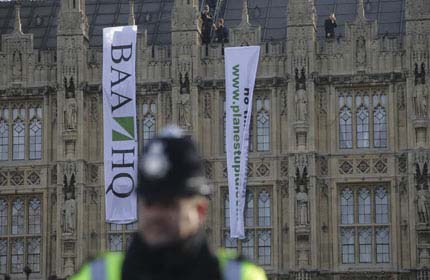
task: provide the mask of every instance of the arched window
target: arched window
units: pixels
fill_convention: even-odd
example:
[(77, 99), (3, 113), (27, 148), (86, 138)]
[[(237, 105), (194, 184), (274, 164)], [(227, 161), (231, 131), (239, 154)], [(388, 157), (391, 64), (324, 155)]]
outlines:
[(372, 261), (371, 259), (372, 251), (371, 253), (372, 239), (372, 232), (371, 228), (360, 228), (359, 233), (359, 262), (362, 263), (369, 263)]
[(346, 106), (345, 106), (340, 110), (339, 125), (339, 134), (340, 148), (352, 148), (352, 114), (350, 109)]
[(268, 112), (264, 111), (260, 111), (259, 113), (258, 111), (257, 122), (257, 150), (260, 151), (269, 151), (270, 147), (270, 127), (269, 116)]
[(42, 208), (41, 198), (34, 195), (28, 196), (4, 196), (0, 197), (0, 273), (22, 273), (25, 265), (27, 265), (36, 273), (40, 272), (41, 268), (42, 228)]
[(12, 234), (15, 235), (19, 235), (24, 233), (24, 215), (25, 207), (23, 199), (19, 198), (18, 198), (13, 201), (12, 206)]
[(263, 191), (259, 193), (258, 200), (258, 225), (261, 226), (271, 226), (271, 206), (269, 193), (267, 191)]
[(8, 217), (8, 204), (6, 200), (4, 199), (0, 199), (0, 236), (2, 236), (7, 235)]
[(154, 138), (156, 130), (155, 127), (155, 117), (151, 114), (149, 114), (145, 116), (143, 122), (143, 139), (144, 143), (146, 143), (153, 138)]
[(359, 89), (351, 91), (353, 93), (339, 94), (339, 145), (340, 149), (353, 148), (364, 149), (371, 148), (386, 148), (388, 144), (387, 139), (388, 129), (387, 122), (386, 95), (378, 89)]
[(151, 100), (149, 100), (144, 103), (142, 107), (143, 111), (143, 129), (142, 127), (143, 135), (143, 145), (144, 145), (149, 141), (155, 137), (156, 131), (156, 117), (157, 109), (156, 104)]
[(353, 224), (354, 220), (354, 199), (353, 194), (351, 190), (347, 188), (342, 191), (341, 198), (341, 224)]
[(12, 241), (11, 266), (11, 272), (14, 273), (21, 273), (23, 272), (24, 264), (24, 240), (20, 238), (21, 239), (15, 239)]
[(348, 95), (349, 96), (339, 95), (339, 109), (340, 107), (339, 114), (339, 144), (341, 149), (352, 148), (353, 143), (353, 139), (352, 114), (352, 97)]
[(255, 234), (253, 230), (246, 230), (245, 235), (245, 239), (242, 240), (242, 254), (247, 258), (250, 260), (254, 260), (255, 258), (254, 250), (255, 246), (254, 241), (254, 234)]
[(361, 224), (370, 224), (371, 222), (371, 201), (369, 189), (363, 188), (359, 191), (358, 201), (359, 209), (359, 216), (358, 216), (360, 225)]
[(8, 125), (9, 117), (9, 111), (6, 107), (5, 109), (0, 109), (0, 160), (8, 160), (9, 144), (9, 123)]
[(245, 215), (245, 226), (249, 227), (254, 226), (254, 196), (253, 192), (247, 192), (246, 195)]
[(390, 262), (390, 253), (389, 244), (390, 240), (389, 233), (389, 229), (386, 227), (379, 227), (381, 228), (376, 228), (376, 249), (377, 263), (386, 263)]
[(231, 239), (229, 227), (230, 229), (230, 206), (229, 197), (228, 193), (225, 193), (224, 196), (224, 210), (223, 208), (224, 214), (224, 229), (225, 227), (224, 234), (224, 244), (225, 248), (235, 249), (237, 250), (238, 243), (236, 238), (232, 238)]
[(257, 151), (270, 151), (270, 102), (268, 98), (263, 99), (259, 98), (257, 100), (257, 126), (256, 124), (257, 132)]
[(374, 109), (374, 144), (375, 148), (383, 148), (387, 147), (387, 126), (386, 111), (384, 107), (380, 104)]
[(30, 121), (30, 133), (29, 137), (30, 143), (30, 151), (29, 158), (32, 159), (41, 159), (42, 155), (41, 150), (42, 152), (42, 125), (41, 121), (35, 118)]
[(230, 232), (229, 231), (225, 231), (224, 234), (224, 242), (225, 248), (231, 249), (235, 249), (237, 250), (238, 245), (237, 241), (239, 241), (235, 238), (231, 238), (230, 236)]
[(108, 250), (113, 251), (125, 251), (131, 243), (133, 234), (137, 229), (137, 222), (126, 224), (119, 224), (109, 223), (107, 224), (108, 228)]
[(238, 250), (238, 252), (250, 259), (262, 265), (272, 265), (272, 234), (273, 230), (272, 226), (271, 197), (270, 191), (265, 187), (252, 187), (248, 186), (247, 188), (245, 208), (245, 239), (239, 240), (230, 238), (230, 214), (229, 212), (230, 208), (228, 195), (228, 191), (224, 192), (224, 221), (222, 239), (223, 237), (223, 245), (228, 248), (234, 248)]
[(230, 226), (230, 205), (229, 198), (228, 194), (225, 194), (224, 199), (224, 226), (227, 228), (231, 227)]
[(15, 121), (13, 125), (13, 159), (16, 160), (23, 160), (24, 158), (25, 146), (25, 127), (24, 122), (20, 119), (15, 120)]
[(3, 274), (7, 273), (8, 254), (8, 244), (7, 240), (3, 239), (0, 239), (0, 273), (4, 273)]
[(123, 249), (123, 242), (122, 235), (120, 234), (109, 234), (109, 250), (112, 251), (122, 251)]
[(388, 206), (388, 201), (386, 189), (384, 187), (380, 187), (376, 190), (375, 201), (375, 217), (376, 221), (374, 221), (378, 224), (387, 224), (389, 223), (389, 219), (388, 215), (389, 211)]
[(269, 230), (262, 230), (258, 231), (258, 263), (261, 265), (270, 265), (271, 261), (271, 231)]
[(35, 197), (31, 199), (30, 198), (28, 212), (29, 213), (28, 218), (28, 232), (31, 234), (40, 234), (41, 232), (41, 207), (39, 198)]
[(357, 108), (356, 117), (356, 123), (357, 143), (357, 147), (360, 148), (368, 148), (370, 145), (369, 138), (370, 140), (369, 133), (369, 112), (368, 108), (369, 104), (369, 97), (367, 96), (362, 96), (358, 95), (356, 98), (356, 104)]
[[(390, 262), (390, 234), (389, 230), (390, 226), (389, 207), (388, 203), (389, 199), (389, 194), (386, 187), (382, 185), (372, 185), (370, 184), (365, 187), (357, 186), (353, 186), (345, 188), (341, 191), (341, 218), (340, 225), (342, 262), (346, 264), (355, 263), (370, 263), (375, 265), (378, 263), (386, 263)], [(345, 218), (345, 212), (352, 212), (351, 218)], [(349, 204), (352, 208), (351, 211), (345, 210)], [(352, 201), (357, 201), (356, 206)], [(356, 210), (358, 215), (354, 216)]]
[(341, 233), (341, 237), (342, 247), (341, 251), (342, 255), (342, 263), (345, 264), (354, 263), (355, 261), (355, 246), (354, 237), (355, 233), (353, 228), (342, 228)]
[(29, 108), (29, 120), (30, 118), (29, 127), (29, 144), (30, 142), (29, 151), (29, 159), (41, 159), (42, 157), (42, 111), (41, 107), (35, 106)]
[(32, 239), (28, 239), (27, 248), (27, 263), (30, 268), (33, 272), (40, 272), (40, 256), (41, 250), (40, 248), (41, 238), (30, 238)]

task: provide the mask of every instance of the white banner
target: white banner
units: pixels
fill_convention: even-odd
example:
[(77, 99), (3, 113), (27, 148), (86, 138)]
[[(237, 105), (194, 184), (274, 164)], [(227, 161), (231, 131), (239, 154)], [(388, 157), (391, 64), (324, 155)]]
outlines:
[(230, 211), (230, 233), (232, 238), (245, 238), (244, 225), (244, 210), (246, 198), (246, 188), (247, 180), (246, 176), (247, 168), (249, 139), (249, 129), (252, 111), (252, 106), (253, 94), (258, 64), (260, 50), (260, 46), (252, 46), (248, 47), (243, 47), (225, 48), (225, 55), (226, 91), (226, 141), (227, 163)]
[(104, 125), (104, 158), (106, 222), (121, 224), (130, 223), (137, 220), (137, 202), (136, 195), (134, 190), (137, 184), (137, 156), (138, 150), (137, 146), (136, 105), (136, 73), (135, 69), (136, 55), (136, 42), (137, 26), (123, 26), (121, 27), (103, 28), (103, 103)]

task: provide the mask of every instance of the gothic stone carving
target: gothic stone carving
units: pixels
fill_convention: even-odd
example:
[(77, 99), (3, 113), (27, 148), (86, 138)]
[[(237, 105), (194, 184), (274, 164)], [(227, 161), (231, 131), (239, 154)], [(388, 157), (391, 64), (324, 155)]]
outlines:
[(418, 70), (418, 64), (415, 64), (415, 71), (414, 69), (415, 78), (414, 102), (415, 115), (418, 117), (426, 117), (427, 115), (427, 92), (425, 76), (426, 75), (425, 70), (425, 65), (423, 62), (421, 65), (421, 71)]
[(306, 92), (306, 80), (305, 71), (303, 67), (301, 71), (299, 78), (299, 71), (296, 67), (295, 71), (296, 91), (295, 99), (296, 111), (296, 120), (299, 121), (306, 121), (308, 116), (308, 102)]
[(257, 168), (256, 170), (257, 172), (257, 176), (260, 177), (265, 177), (270, 176), (270, 164), (268, 163), (261, 162)]
[(306, 188), (306, 186), (301, 184), (300, 186), (299, 184), (299, 189), (296, 195), (297, 205), (297, 223), (300, 225), (307, 225), (309, 221), (308, 217), (309, 199)]
[(281, 190), (282, 197), (284, 198), (289, 196), (289, 184), (288, 180), (281, 180), (283, 181), (278, 181), (278, 184)]
[(308, 184), (309, 180), (306, 165), (301, 169), (297, 166), (296, 173), (295, 181), (296, 187), (296, 223), (299, 225), (307, 225), (309, 222), (309, 205), (308, 188)]
[(400, 194), (404, 199), (406, 196), (408, 191), (408, 187), (407, 178), (406, 176), (402, 176), (398, 184), (398, 189)]
[(360, 161), (359, 162), (357, 166), (357, 169), (359, 173), (361, 173), (365, 174), (370, 172), (370, 169), (369, 160), (364, 159)]
[(203, 109), (204, 116), (206, 119), (210, 119), (212, 114), (211, 109), (212, 111), (211, 102), (211, 96), (209, 92), (206, 92), (204, 95), (204, 111)]
[(342, 174), (353, 174), (353, 166), (351, 162), (347, 160), (339, 160), (339, 173)]
[(429, 222), (429, 213), (428, 204), (429, 192), (427, 188), (426, 190), (423, 184), (417, 186), (418, 190), (417, 189), (416, 200), (417, 205), (418, 219), (421, 224), (422, 223), (428, 224)]
[(281, 162), (281, 176), (283, 177), (287, 177), (288, 175), (288, 158), (286, 157), (284, 157)]
[(398, 157), (398, 169), (399, 173), (406, 173), (407, 171), (407, 161), (408, 157), (406, 153), (402, 154)]
[(27, 184), (32, 185), (39, 185), (40, 183), (40, 179), (41, 181), (39, 173), (37, 171), (33, 170), (34, 171), (31, 171), (27, 177)]
[(164, 94), (163, 97), (163, 105), (164, 119), (165, 123), (169, 123), (171, 122), (172, 112), (172, 99), (170, 94)]
[(14, 171), (10, 173), (10, 177), (11, 185), (16, 186), (25, 184), (24, 183), (24, 171)]
[(22, 53), (18, 50), (16, 50), (13, 52), (12, 59), (12, 77), (13, 81), (19, 81), (22, 79), (23, 65)]
[(417, 151), (415, 155), (415, 181), (417, 186), (419, 185), (423, 185), (428, 186), (429, 175), (428, 174), (428, 163), (430, 159), (430, 154), (427, 152), (420, 150), (422, 151)]
[(287, 96), (287, 91), (283, 89), (280, 94), (281, 96), (281, 116), (286, 116), (287, 114), (287, 104), (288, 104), (287, 100), (288, 94)]
[(323, 88), (322, 88), (318, 91), (319, 101), (319, 113), (322, 115), (326, 115), (327, 113), (327, 94), (325, 89)]
[(64, 173), (64, 188), (65, 200), (62, 211), (62, 229), (64, 233), (71, 234), (75, 232), (76, 226), (76, 202), (74, 198), (75, 186), (75, 175), (73, 172), (69, 177)]
[(72, 76), (69, 81), (69, 85), (67, 85), (67, 80), (68, 79), (64, 78), (66, 97), (65, 101), (64, 120), (64, 126), (66, 130), (72, 130), (76, 129), (77, 123), (77, 116), (78, 110), (76, 102), (75, 93), (75, 88)]
[(419, 223), (429, 224), (429, 212), (428, 205), (429, 193), (428, 186), (429, 188), (428, 181), (429, 177), (428, 176), (428, 167), (427, 162), (422, 163), (416, 163), (416, 169), (415, 178), (417, 191), (416, 194), (416, 200), (415, 198), (417, 210)]
[(211, 162), (208, 160), (204, 160), (203, 165), (204, 165), (205, 175), (207, 179), (213, 179), (213, 166), (212, 162)]
[(321, 156), (317, 158), (318, 175), (319, 174), (321, 176), (327, 176), (328, 174), (328, 160), (326, 156)]
[(98, 165), (94, 164), (89, 164), (88, 167), (87, 173), (89, 182), (94, 184), (98, 182), (99, 173), (98, 175), (99, 169)]
[(247, 177), (253, 177), (254, 175), (254, 167), (253, 163), (249, 162), (248, 161), (246, 172), (247, 173)]
[(8, 183), (8, 173), (6, 172), (0, 172), (0, 186), (6, 186)]
[(184, 79), (181, 72), (180, 75), (180, 91), (178, 108), (179, 116), (178, 121), (179, 119), (179, 125), (186, 130), (191, 130), (192, 127), (191, 122), (192, 124), (191, 111), (191, 106), (190, 87), (190, 83), (188, 75), (188, 71), (187, 73), (186, 71)]
[(361, 36), (357, 39), (356, 44), (356, 62), (357, 66), (365, 66), (366, 62), (366, 39), (365, 41), (364, 37)]
[(380, 159), (374, 160), (374, 173), (387, 173), (387, 159), (385, 158)]
[(94, 95), (91, 99), (90, 108), (90, 118), (93, 122), (97, 123), (98, 119), (98, 98), (95, 96)]
[(397, 105), (399, 110), (405, 110), (406, 106), (405, 95), (405, 89), (403, 84), (399, 85), (398, 84), (397, 91)]

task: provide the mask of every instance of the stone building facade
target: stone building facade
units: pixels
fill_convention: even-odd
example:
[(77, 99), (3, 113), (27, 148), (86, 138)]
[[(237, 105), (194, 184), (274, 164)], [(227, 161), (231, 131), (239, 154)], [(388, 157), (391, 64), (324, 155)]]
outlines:
[[(365, 5), (379, 1), (352, 1), (356, 11), (352, 20), (344, 23), (343, 38), (322, 40), (317, 35), (317, 9), (313, 0), (288, 0), (286, 38), (278, 41), (262, 41), (263, 28), (249, 20), (247, 3), (244, 2), (239, 24), (231, 26), (229, 46), (262, 45), (262, 51), (256, 84), (248, 170), (248, 190), (245, 215), (247, 239), (239, 241), (229, 239), (226, 164), (224, 145), (224, 66), (222, 46), (218, 44), (202, 45), (200, 35), (199, 0), (173, 0), (168, 44), (148, 44), (148, 34), (139, 26), (137, 57), (137, 106), (140, 149), (163, 126), (172, 123), (180, 125), (198, 140), (204, 159), (205, 172), (214, 187), (206, 230), (212, 245), (235, 248), (264, 267), (272, 279), (430, 279), (430, 194), (429, 189), (430, 139), (428, 105), (429, 86), (430, 2), (426, 0), (406, 0), (402, 2), (404, 32), (395, 36), (382, 36), (378, 30), (378, 22), (367, 18)], [(24, 279), (23, 269), (26, 264), (32, 269), (31, 279), (46, 279), (53, 275), (63, 278), (73, 273), (87, 258), (107, 249), (124, 250), (136, 225), (109, 225), (104, 222), (104, 201), (101, 79), (102, 67), (102, 49), (91, 47), (89, 33), (91, 26), (85, 12), (86, 0), (62, 0), (51, 7), (58, 10), (55, 49), (37, 50), (32, 33), (23, 33), (19, 4), (14, 5), (14, 30), (1, 36), (0, 67), (0, 273), (12, 274), (12, 279)], [(134, 11), (130, 4), (129, 23), (135, 22)]]

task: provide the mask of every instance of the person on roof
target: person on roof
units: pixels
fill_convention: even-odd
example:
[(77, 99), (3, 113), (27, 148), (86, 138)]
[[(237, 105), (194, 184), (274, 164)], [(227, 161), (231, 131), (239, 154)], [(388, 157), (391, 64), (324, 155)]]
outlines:
[(211, 40), (211, 32), (213, 25), (213, 20), (212, 16), (209, 11), (210, 10), (209, 5), (205, 5), (205, 7), (202, 13), (201, 14), (202, 26), (201, 30), (202, 36), (202, 43), (205, 44), (209, 44)]
[(224, 19), (219, 19), (216, 26), (215, 27), (215, 41), (219, 43), (228, 43), (229, 39), (229, 31), (227, 27), (226, 27), (224, 23)]
[(335, 28), (337, 27), (335, 14), (333, 12), (329, 17), (329, 18), (325, 20), (325, 28), (326, 38), (331, 39), (335, 38)]

